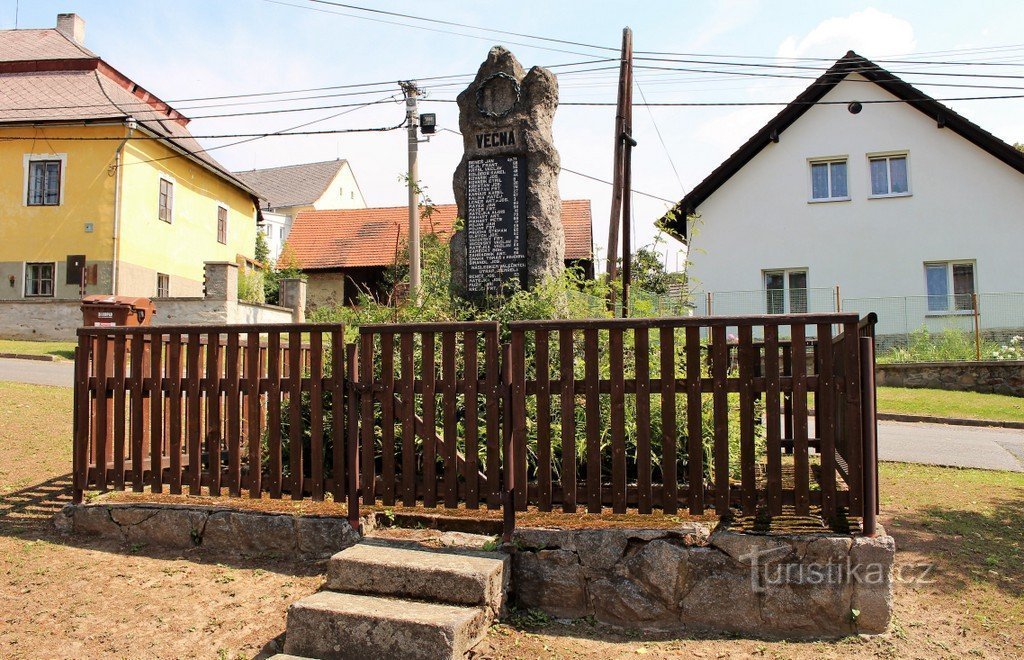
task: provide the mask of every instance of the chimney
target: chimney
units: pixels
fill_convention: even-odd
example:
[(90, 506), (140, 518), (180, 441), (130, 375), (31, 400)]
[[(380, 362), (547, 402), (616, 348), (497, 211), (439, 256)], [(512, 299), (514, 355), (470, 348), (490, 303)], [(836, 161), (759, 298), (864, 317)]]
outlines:
[(57, 15), (57, 20), (56, 29), (70, 39), (80, 45), (84, 45), (85, 35), (85, 21), (81, 17), (74, 13), (63, 13)]

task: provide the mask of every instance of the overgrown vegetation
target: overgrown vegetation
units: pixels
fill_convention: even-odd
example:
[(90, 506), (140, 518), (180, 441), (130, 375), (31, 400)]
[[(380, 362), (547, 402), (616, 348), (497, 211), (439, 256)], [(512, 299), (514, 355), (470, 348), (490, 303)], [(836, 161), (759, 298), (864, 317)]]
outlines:
[[(909, 334), (907, 345), (896, 347), (880, 352), (877, 357), (877, 362), (884, 363), (934, 362), (951, 361), (969, 361), (977, 359), (976, 347), (973, 333), (949, 328), (937, 333), (929, 331), (925, 326)], [(1000, 359), (999, 355), (1000, 343), (982, 339), (981, 344), (981, 355), (983, 359)]]

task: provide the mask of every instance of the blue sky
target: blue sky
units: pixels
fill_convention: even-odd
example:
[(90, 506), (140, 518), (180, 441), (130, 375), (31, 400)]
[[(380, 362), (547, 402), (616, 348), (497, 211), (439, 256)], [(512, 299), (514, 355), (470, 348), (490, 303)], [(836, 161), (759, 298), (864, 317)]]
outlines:
[[(540, 42), (457, 27), (427, 26), (434, 30), (475, 34), (476, 38), (354, 18), (360, 14), (300, 0), (20, 0), (18, 27), (51, 27), (60, 12), (78, 12), (86, 21), (86, 45), (153, 93), (170, 100), (473, 73), (491, 45), (503, 42), (525, 66), (567, 63), (607, 56), (606, 51)], [(1024, 1), (795, 2), (763, 0), (602, 2), (520, 0), (514, 3), (422, 0), (418, 2), (354, 0), (355, 4), (479, 26), (617, 48), (624, 25), (633, 28), (636, 50), (700, 53), (717, 56), (838, 58), (850, 48), (867, 57), (1018, 63), (999, 72), (1024, 75)], [(679, 199), (780, 108), (635, 108), (634, 187), (670, 201)], [(404, 130), (387, 133), (269, 139), (210, 152), (231, 169), (247, 169), (343, 157), (350, 160), (369, 205), (404, 205), (405, 192), (399, 178), (406, 168)], [(650, 102), (790, 101), (810, 81), (677, 72), (637, 71), (640, 88)], [(556, 117), (555, 139), (565, 167), (610, 179), (613, 107), (563, 107)], [(420, 148), (420, 175), (435, 202), (452, 202), (451, 175), (461, 155), (461, 138), (442, 132)], [(950, 102), (953, 108), (1008, 142), (1024, 141), (1024, 99)], [(279, 130), (342, 112), (334, 110), (192, 121), (190, 128), (197, 135)], [(560, 77), (562, 101), (614, 101), (617, 73), (611, 69)], [(563, 172), (560, 182), (562, 198), (590, 198), (593, 203), (596, 243), (602, 247), (606, 239), (610, 187)], [(400, 103), (384, 103), (313, 124), (310, 129), (361, 128), (399, 124), (404, 114)], [(374, 100), (397, 94), (397, 86), (381, 86), (378, 94), (228, 107), (198, 108), (203, 102), (182, 102), (186, 116)], [(636, 246), (654, 240), (653, 221), (665, 211), (666, 203), (640, 196), (634, 198)], [(1011, 94), (1015, 91), (921, 86), (934, 97)], [(455, 104), (424, 102), (420, 110), (437, 112), (440, 126), (458, 128)], [(429, 98), (452, 99), (462, 87), (424, 82)], [(0, 0), (0, 28), (14, 28), (16, 0)], [(675, 268), (675, 242), (663, 246), (670, 268)]]

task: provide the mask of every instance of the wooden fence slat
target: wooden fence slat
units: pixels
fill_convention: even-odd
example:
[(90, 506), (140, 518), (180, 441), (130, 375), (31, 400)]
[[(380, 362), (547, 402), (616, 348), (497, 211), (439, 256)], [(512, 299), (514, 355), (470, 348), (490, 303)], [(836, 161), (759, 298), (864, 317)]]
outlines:
[(289, 445), (290, 499), (299, 500), (304, 497), (304, 471), (302, 415), (302, 378), (303, 374), (302, 363), (301, 332), (292, 329), (288, 334), (288, 351), (287, 355), (288, 371), (288, 394)]
[[(282, 479), (283, 465), (282, 448), (282, 425), (281, 414), (282, 396), (281, 389), (282, 365), (281, 332), (272, 330), (268, 335), (268, 359), (267, 363), (268, 379), (268, 416), (267, 429), (269, 494), (271, 498), (278, 499), (282, 497), (283, 484)], [(336, 412), (339, 416), (339, 421), (342, 408), (336, 408)]]
[(806, 348), (806, 327), (802, 324), (795, 323), (791, 326), (792, 386), (793, 433), (795, 508), (796, 515), (809, 515), (810, 509), (808, 437), (807, 385), (806, 380), (807, 359)]
[(486, 332), (484, 336), (485, 342), (485, 418), (486, 471), (487, 481), (486, 500), (488, 509), (501, 509), (501, 426), (499, 398), (499, 383), (500, 373), (498, 335), (496, 330)]
[(612, 477), (611, 482), (613, 513), (621, 514), (626, 512), (626, 467), (625, 446), (626, 442), (625, 425), (625, 394), (624, 377), (625, 379), (623, 332), (622, 328), (609, 329), (609, 360), (611, 387), (610, 400)]
[(189, 460), (188, 472), (189, 478), (189, 494), (195, 496), (201, 495), (202, 462), (201, 457), (201, 430), (200, 363), (201, 352), (200, 337), (198, 332), (188, 334), (186, 369), (186, 382), (185, 387), (187, 399), (186, 415), (187, 449)]
[(395, 504), (395, 445), (394, 395), (395, 391), (394, 366), (394, 334), (385, 331), (381, 335), (381, 371), (382, 391), (380, 396), (382, 425), (381, 429), (382, 445), (381, 473), (382, 477), (382, 500), (384, 505), (391, 506)]
[(423, 394), (423, 414), (424, 426), (427, 431), (423, 438), (423, 492), (424, 506), (431, 508), (436, 507), (436, 471), (437, 461), (435, 425), (436, 405), (436, 374), (435, 351), (435, 336), (433, 332), (423, 332), (421, 336), (421, 342)]
[(128, 366), (127, 358), (126, 336), (120, 335), (114, 337), (113, 365), (114, 369), (113, 391), (114, 395), (113, 448), (113, 472), (112, 476), (114, 488), (118, 490), (123, 490), (125, 486), (125, 458), (126, 412), (125, 374)]
[(478, 389), (479, 381), (477, 332), (473, 330), (466, 330), (463, 337), (465, 396), (465, 459), (463, 476), (466, 486), (466, 506), (470, 509), (479, 509), (479, 484), (478, 473), (479, 467), (478, 420)]
[(240, 350), (240, 337), (237, 331), (227, 332), (227, 341), (225, 359), (225, 377), (226, 381), (225, 404), (227, 423), (228, 469), (228, 484), (229, 492), (232, 497), (239, 497), (241, 493), (241, 429), (239, 396), (240, 390), (240, 374), (239, 370)]
[(649, 328), (635, 328), (634, 333), (634, 344), (636, 391), (636, 426), (637, 430), (636, 453), (637, 486), (638, 492), (638, 510), (642, 515), (652, 512), (652, 467), (650, 433), (651, 429), (650, 410), (650, 349), (649, 345), (650, 333)]
[(537, 435), (537, 462), (538, 510), (546, 512), (552, 510), (551, 423), (550, 371), (549, 352), (549, 332), (545, 329), (538, 329), (535, 334), (536, 401), (537, 417), (536, 421)]
[(150, 390), (150, 476), (151, 492), (156, 493), (162, 492), (163, 452), (163, 411), (164, 407), (163, 364), (164, 353), (162, 335), (158, 330), (151, 335), (151, 345), (150, 354), (151, 364), (150, 369), (152, 386)]
[(94, 408), (93, 455), (93, 463), (96, 467), (96, 474), (95, 485), (98, 490), (107, 490), (107, 478), (106, 459), (108, 443), (109, 423), (108, 413), (109, 409), (108, 402), (109, 401), (107, 376), (109, 372), (109, 348), (110, 342), (107, 336), (101, 334), (95, 339), (96, 344), (94, 362), (94, 371), (96, 375), (96, 390)]
[[(793, 404), (792, 391), (783, 394), (783, 431), (782, 438), (790, 442), (786, 444), (791, 448), (794, 435), (793, 418)], [(782, 350), (782, 377), (792, 377), (792, 345), (788, 343), (781, 346)]]
[(821, 470), (820, 483), (822, 498), (822, 515), (829, 524), (835, 523), (836, 505), (835, 436), (836, 431), (835, 408), (835, 388), (832, 343), (832, 324), (824, 323), (817, 326), (817, 353), (818, 361), (817, 372), (819, 376), (816, 399), (815, 418), (819, 429)]
[(220, 391), (221, 383), (221, 354), (220, 335), (216, 332), (210, 332), (207, 336), (206, 367), (206, 449), (209, 467), (209, 491), (211, 496), (219, 496), (221, 488), (222, 403)]
[(511, 342), (512, 410), (514, 414), (511, 422), (515, 493), (515, 510), (520, 511), (526, 510), (528, 501), (527, 474), (528, 463), (525, 413), (526, 409), (525, 372), (525, 334), (521, 332), (512, 332)]
[(584, 331), (585, 391), (586, 453), (587, 459), (587, 509), (589, 513), (602, 513), (601, 490), (600, 406), (599, 379), (598, 330), (588, 326)]
[(779, 350), (778, 325), (765, 325), (764, 330), (764, 357), (766, 385), (765, 405), (766, 413), (766, 444), (767, 480), (768, 494), (767, 498), (769, 515), (776, 516), (782, 514), (782, 481), (781, 458), (782, 450), (780, 434), (780, 415)]
[(375, 411), (373, 391), (376, 384), (374, 369), (374, 346), (372, 334), (361, 334), (360, 339), (360, 381), (363, 386), (360, 397), (360, 427), (362, 456), (360, 465), (362, 500), (363, 504), (372, 505), (376, 503), (375, 434)]
[(79, 336), (75, 357), (76, 381), (76, 402), (75, 406), (76, 420), (74, 427), (73, 462), (73, 486), (75, 503), (80, 503), (88, 483), (89, 454), (93, 404), (89, 384), (92, 347), (92, 338), (85, 335)]
[(143, 381), (148, 355), (146, 351), (147, 341), (145, 335), (137, 334), (131, 337), (131, 368), (129, 380), (129, 386), (131, 399), (130, 426), (130, 454), (132, 491), (137, 492), (143, 492), (143, 462), (145, 457), (143, 441), (145, 433), (146, 415)]
[(754, 367), (754, 350), (751, 325), (738, 326), (738, 352), (740, 391), (739, 395), (741, 488), (742, 492), (741, 501), (744, 515), (751, 516), (756, 514), (757, 495), (756, 491), (755, 416), (755, 409), (753, 389)]
[(703, 401), (701, 374), (701, 348), (699, 327), (687, 327), (685, 331), (687, 430), (687, 450), (688, 462), (689, 510), (691, 514), (699, 515), (704, 513), (703, 426)]
[(183, 399), (182, 384), (182, 335), (178, 333), (170, 334), (167, 350), (168, 399), (167, 420), (169, 464), (169, 492), (173, 495), (182, 494), (182, 454), (183, 416), (182, 403)]
[(458, 472), (456, 452), (457, 439), (456, 414), (456, 388), (458, 375), (456, 368), (456, 332), (447, 331), (441, 334), (442, 356), (442, 402), (443, 418), (442, 422), (444, 446), (443, 451), (443, 478), (445, 507), (455, 509), (458, 505)]
[(858, 322), (845, 323), (843, 330), (842, 352), (845, 363), (845, 391), (844, 432), (848, 466), (848, 479), (850, 503), (850, 515), (860, 517), (863, 513), (863, 479), (861, 405), (860, 347)]
[(561, 470), (561, 485), (564, 492), (562, 506), (564, 512), (575, 513), (577, 508), (576, 503), (577, 482), (576, 477), (576, 438), (575, 409), (576, 405), (574, 377), (575, 375), (573, 330), (566, 328), (558, 331), (559, 339), (559, 366), (561, 385), (559, 404), (561, 411), (561, 449), (562, 453)]
[(332, 469), (333, 487), (332, 494), (335, 504), (344, 501), (346, 495), (345, 484), (344, 383), (345, 368), (344, 363), (344, 329), (339, 326), (330, 330), (331, 370), (330, 388), (331, 396), (332, 426), (331, 430), (332, 448)]
[(401, 389), (404, 406), (402, 412), (402, 502), (404, 506), (414, 506), (417, 498), (416, 490), (417, 478), (417, 463), (415, 443), (415, 398), (414, 387), (415, 375), (414, 335), (410, 332), (403, 332), (400, 338), (401, 372)]
[[(246, 393), (246, 420), (248, 459), (248, 489), (250, 498), (260, 499), (262, 490), (262, 449), (261, 445), (262, 413), (260, 390), (259, 386), (262, 362), (260, 358), (260, 332), (252, 331), (247, 334), (245, 383)], [(319, 424), (322, 430), (322, 412), (316, 407), (323, 401), (316, 401), (311, 406), (311, 423), (314, 430)], [(313, 456), (318, 456), (314, 451)]]
[(713, 436), (715, 500), (716, 513), (720, 516), (729, 514), (729, 501), (730, 491), (728, 417), (729, 410), (726, 383), (728, 375), (728, 360), (729, 354), (725, 326), (717, 326), (712, 329), (713, 426)]
[(347, 380), (349, 384), (347, 389), (346, 426), (346, 498), (348, 506), (348, 519), (350, 523), (359, 519), (359, 487), (360, 477), (359, 463), (360, 455), (358, 385), (359, 387), (359, 370), (358, 347), (353, 343), (348, 343), (346, 347)]
[[(659, 331), (661, 395), (662, 429), (662, 507), (665, 514), (675, 514), (678, 510), (677, 465), (677, 440), (678, 436), (676, 406), (676, 366), (675, 362), (674, 331), (672, 327), (661, 327)], [(692, 484), (690, 500), (692, 513), (695, 500), (692, 494), (694, 490)], [(699, 346), (699, 327), (696, 335)], [(700, 497), (702, 502), (702, 486), (700, 487)], [(691, 335), (687, 334), (687, 345)]]

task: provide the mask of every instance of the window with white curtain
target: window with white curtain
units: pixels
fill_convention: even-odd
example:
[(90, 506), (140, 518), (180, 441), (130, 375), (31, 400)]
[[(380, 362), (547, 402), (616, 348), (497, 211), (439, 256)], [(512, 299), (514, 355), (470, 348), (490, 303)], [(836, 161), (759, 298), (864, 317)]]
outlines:
[(906, 153), (882, 156), (869, 156), (869, 168), (872, 197), (887, 196), (900, 196), (909, 194), (908, 158)]
[(810, 161), (811, 183), (811, 201), (826, 201), (845, 200), (849, 199), (847, 171), (847, 159), (820, 160)]
[(973, 295), (976, 291), (975, 278), (975, 261), (946, 261), (925, 263), (926, 286), (929, 312), (945, 312), (952, 311), (961, 312), (973, 310)]

